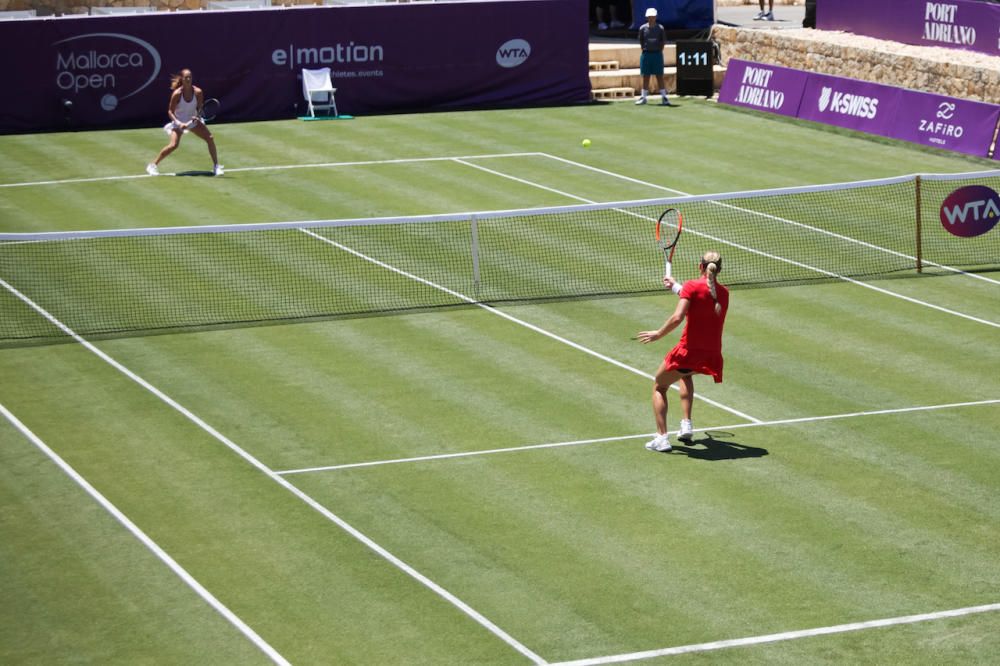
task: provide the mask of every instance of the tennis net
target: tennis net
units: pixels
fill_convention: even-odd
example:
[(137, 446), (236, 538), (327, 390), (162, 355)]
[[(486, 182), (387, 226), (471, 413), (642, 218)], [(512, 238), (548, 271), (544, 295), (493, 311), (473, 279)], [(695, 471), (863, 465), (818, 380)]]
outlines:
[(912, 176), (842, 184), (560, 207), (430, 216), (172, 228), (0, 235), (0, 340), (7, 344), (72, 336), (99, 336), (395, 312), (449, 306), (639, 293), (660, 290), (663, 258), (652, 237), (655, 221), (666, 206), (677, 207), (684, 214), (684, 231), (673, 261), (677, 279), (696, 277), (698, 260), (705, 249), (718, 249), (724, 257), (723, 282), (734, 287), (791, 284), (900, 275), (1000, 268), (1000, 229), (988, 229), (1000, 216), (1000, 170), (962, 174)]

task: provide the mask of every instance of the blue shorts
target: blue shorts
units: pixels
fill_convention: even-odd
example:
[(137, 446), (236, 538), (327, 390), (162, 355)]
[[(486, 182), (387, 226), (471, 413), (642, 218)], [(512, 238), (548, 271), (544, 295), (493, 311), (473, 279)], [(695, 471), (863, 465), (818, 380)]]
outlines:
[(653, 75), (662, 75), (664, 72), (664, 58), (662, 52), (643, 52), (640, 57), (640, 74), (644, 76)]

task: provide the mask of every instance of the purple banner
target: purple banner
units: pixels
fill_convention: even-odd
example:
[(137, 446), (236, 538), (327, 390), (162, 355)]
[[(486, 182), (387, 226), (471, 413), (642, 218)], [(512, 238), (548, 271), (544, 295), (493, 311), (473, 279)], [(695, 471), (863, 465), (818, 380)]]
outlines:
[(900, 106), (894, 123), (892, 136), (899, 139), (987, 158), (994, 131), (1000, 118), (1000, 106), (975, 101), (958, 99), (903, 89)]
[(975, 0), (954, 0), (940, 1), (918, 0), (836, 0), (836, 2), (822, 2), (817, 8), (817, 28), (823, 30), (838, 30), (916, 45), (958, 48), (1000, 56), (1000, 4)]
[(850, 79), (731, 59), (728, 64), (719, 99), (723, 103), (775, 113), (987, 158), (995, 131), (1000, 121), (1000, 106)]
[(850, 79), (811, 73), (806, 84), (798, 114), (800, 118), (884, 136), (892, 136), (894, 121), (903, 89)]
[(0, 133), (57, 129), (160, 125), (166, 122), (170, 74), (189, 67), (206, 96), (223, 100), (219, 121), (267, 120), (305, 115), (300, 76), (301, 68), (331, 67), (339, 113), (354, 115), (388, 112), (582, 103), (590, 100), (587, 5), (576, 0), (501, 0), (490, 2), (307, 7), (59, 18), (0, 22), (0, 61), (8, 63), (7, 89), (19, 91), (0, 100)]
[(798, 70), (778, 66), (761, 64), (730, 58), (719, 96), (719, 102), (795, 117), (798, 113), (799, 107), (808, 77), (808, 73)]

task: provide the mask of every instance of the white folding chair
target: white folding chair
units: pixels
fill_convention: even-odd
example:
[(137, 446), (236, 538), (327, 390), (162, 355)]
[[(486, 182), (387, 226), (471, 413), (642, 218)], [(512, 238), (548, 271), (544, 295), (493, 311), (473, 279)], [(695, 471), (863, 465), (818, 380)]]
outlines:
[(302, 76), (303, 94), (306, 101), (310, 118), (315, 116), (315, 110), (326, 110), (329, 116), (331, 108), (334, 116), (338, 116), (335, 98), (336, 89), (332, 86), (329, 66), (318, 69), (302, 69)]

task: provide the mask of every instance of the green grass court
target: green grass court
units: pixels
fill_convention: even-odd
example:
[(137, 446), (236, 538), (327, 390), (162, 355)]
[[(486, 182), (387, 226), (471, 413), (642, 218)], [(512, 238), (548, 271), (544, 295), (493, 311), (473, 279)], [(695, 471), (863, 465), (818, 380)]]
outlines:
[[(0, 344), (0, 662), (7, 664), (614, 664), (968, 664), (1000, 661), (1000, 264), (982, 270), (896, 279), (733, 290), (725, 337), (725, 383), (696, 378), (695, 442), (661, 455), (642, 448), (653, 430), (650, 375), (680, 334), (646, 347), (628, 338), (661, 323), (674, 306), (669, 294), (478, 306), (43, 344)], [(614, 104), (562, 108), (361, 117), (338, 123), (273, 122), (214, 126), (225, 177), (201, 177), (211, 164), (202, 141), (189, 136), (159, 170), (191, 177), (147, 177), (143, 170), (165, 141), (159, 128), (0, 137), (0, 233), (259, 223), (490, 211), (834, 183), (918, 173), (960, 173), (995, 168), (996, 163), (683, 99), (674, 109)], [(0, 313), (36, 316), (6, 289), (0, 289)], [(675, 431), (680, 407), (672, 391), (669, 421)], [(682, 239), (692, 253), (707, 249), (697, 237)], [(677, 264), (675, 276), (694, 278), (694, 266)]]

